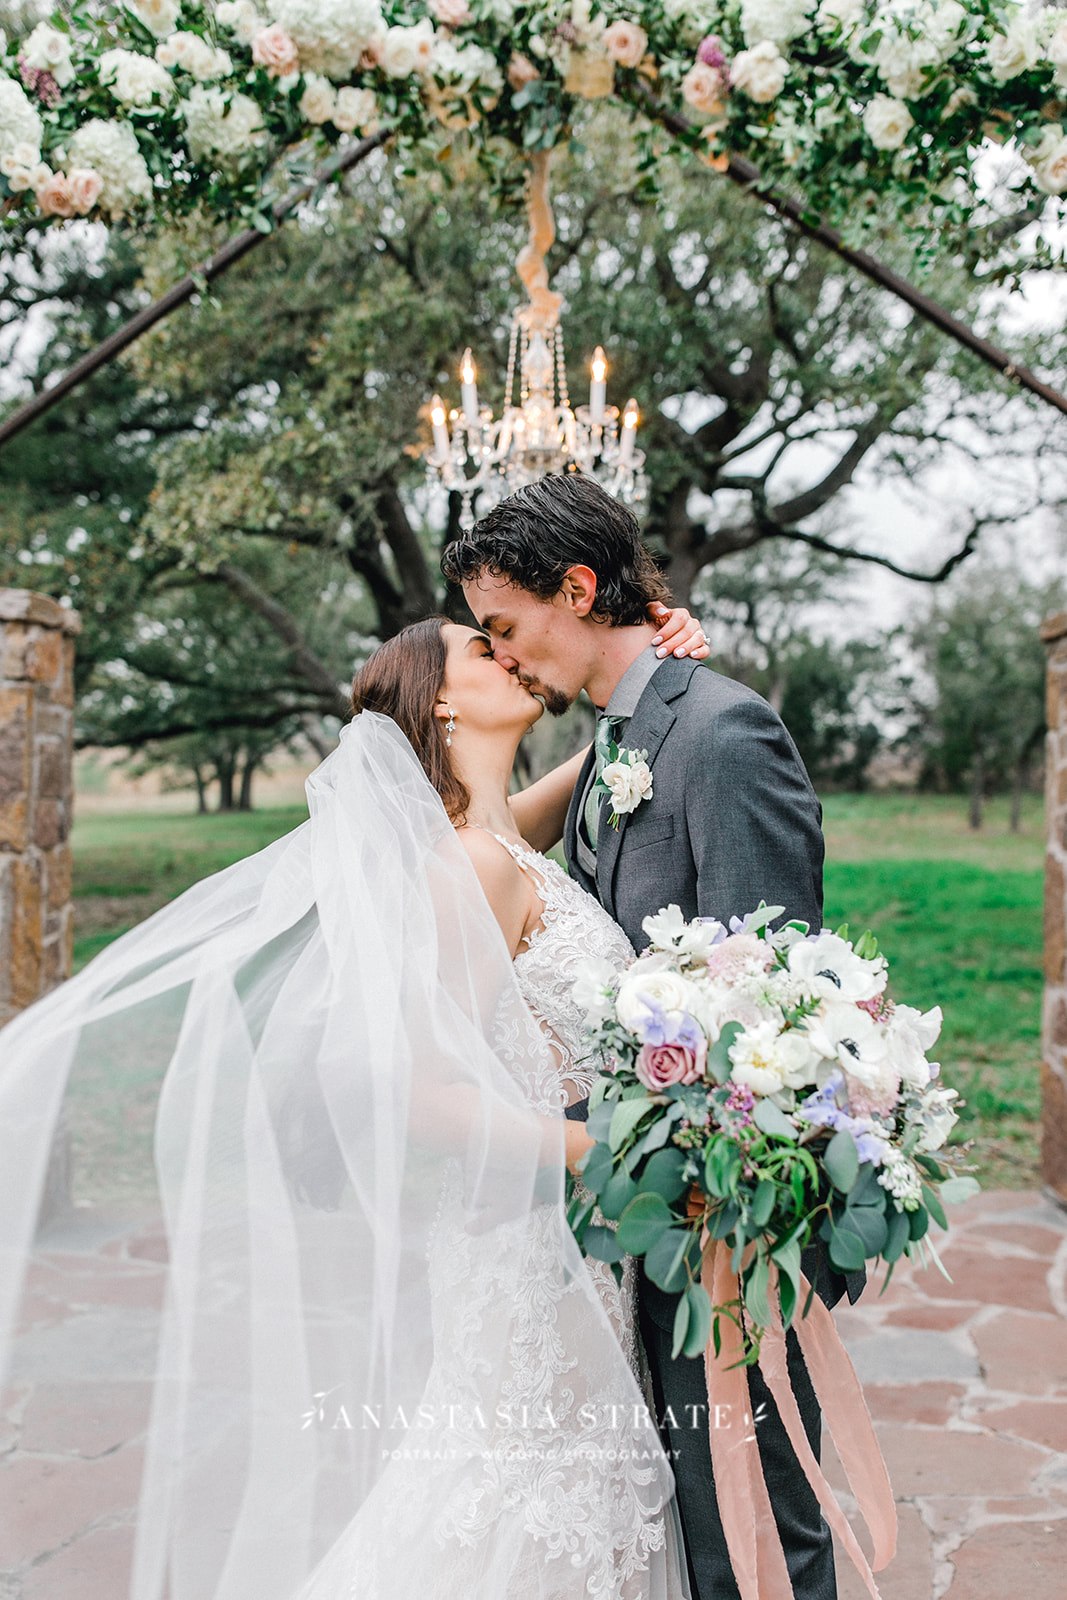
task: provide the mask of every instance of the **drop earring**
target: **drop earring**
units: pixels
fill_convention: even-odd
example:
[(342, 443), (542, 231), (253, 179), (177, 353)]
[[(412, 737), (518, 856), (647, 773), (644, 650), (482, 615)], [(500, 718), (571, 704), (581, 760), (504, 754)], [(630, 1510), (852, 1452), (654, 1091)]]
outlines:
[(455, 728), (455, 713), (449, 707), (449, 717), (446, 726), (446, 746), (451, 747), (452, 743), (452, 738)]

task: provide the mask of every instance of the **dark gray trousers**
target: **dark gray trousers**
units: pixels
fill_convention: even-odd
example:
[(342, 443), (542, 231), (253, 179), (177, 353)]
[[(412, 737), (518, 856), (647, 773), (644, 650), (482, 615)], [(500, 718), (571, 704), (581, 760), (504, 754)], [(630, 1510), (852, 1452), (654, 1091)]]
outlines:
[[(651, 1283), (640, 1266), (637, 1274), (639, 1328), (646, 1353), (661, 1437), (674, 1472), (693, 1600), (740, 1600), (718, 1512), (710, 1450), (708, 1409), (703, 1357), (671, 1357), (673, 1316), (677, 1300)], [(747, 1369), (751, 1409), (764, 1474), (796, 1600), (837, 1600), (832, 1537), (758, 1366)], [(820, 1459), (821, 1413), (794, 1328), (786, 1334), (787, 1365), (805, 1431), (816, 1459)], [(865, 1274), (849, 1275), (848, 1281), (831, 1267), (824, 1246), (816, 1244), (801, 1252), (802, 1271), (821, 1299), (832, 1308), (848, 1286), (850, 1299), (858, 1297)], [(586, 1100), (567, 1108), (567, 1116), (584, 1121), (589, 1111)]]

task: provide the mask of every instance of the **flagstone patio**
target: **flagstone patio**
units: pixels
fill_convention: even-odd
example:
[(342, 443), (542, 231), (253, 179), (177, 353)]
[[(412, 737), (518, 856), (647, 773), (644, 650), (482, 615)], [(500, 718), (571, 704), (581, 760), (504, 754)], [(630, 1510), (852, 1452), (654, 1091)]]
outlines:
[[(863, 1383), (896, 1493), (899, 1513), (898, 1555), (877, 1579), (883, 1600), (991, 1600), (1019, 1594), (1027, 1600), (1061, 1600), (1067, 1589), (1067, 1213), (1040, 1193), (1002, 1190), (979, 1196), (952, 1211), (953, 1232), (938, 1245), (952, 1282), (936, 1271), (900, 1264), (883, 1296), (874, 1280), (856, 1307), (841, 1303), (834, 1315)], [(93, 1210), (52, 1225), (34, 1268), (15, 1367), (0, 1413), (0, 1600), (120, 1600), (125, 1593), (162, 1277), (163, 1240), (153, 1223)], [(844, 1554), (838, 1552), (839, 1600), (861, 1600), (867, 1593)], [(823, 1459), (847, 1511), (851, 1506), (829, 1441)]]

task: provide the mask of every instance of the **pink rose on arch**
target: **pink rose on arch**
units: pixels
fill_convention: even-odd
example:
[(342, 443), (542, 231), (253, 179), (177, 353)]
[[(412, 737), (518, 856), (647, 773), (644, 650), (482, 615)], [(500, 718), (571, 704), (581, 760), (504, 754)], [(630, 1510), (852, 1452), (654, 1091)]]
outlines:
[(636, 1075), (644, 1085), (655, 1093), (677, 1083), (689, 1084), (699, 1081), (703, 1074), (707, 1052), (706, 1042), (702, 1041), (696, 1052), (683, 1045), (676, 1044), (644, 1045), (635, 1064)]
[(69, 175), (70, 192), (75, 211), (80, 215), (84, 215), (91, 211), (99, 198), (103, 187), (102, 175), (93, 168), (71, 168)]
[(255, 63), (265, 68), (271, 77), (280, 77), (299, 70), (299, 57), (297, 45), (286, 29), (279, 24), (272, 24), (256, 33), (252, 40), (252, 58)]
[(620, 65), (626, 68), (636, 68), (643, 59), (647, 49), (648, 39), (647, 33), (636, 24), (625, 20), (617, 20), (608, 26), (603, 35), (603, 46), (611, 57)]
[(451, 28), (456, 28), (473, 20), (465, 0), (430, 0), (429, 7), (432, 14), (444, 25)]
[(64, 173), (53, 173), (36, 192), (37, 203), (43, 215), (52, 215), (63, 218), (72, 218), (76, 213), (70, 180)]

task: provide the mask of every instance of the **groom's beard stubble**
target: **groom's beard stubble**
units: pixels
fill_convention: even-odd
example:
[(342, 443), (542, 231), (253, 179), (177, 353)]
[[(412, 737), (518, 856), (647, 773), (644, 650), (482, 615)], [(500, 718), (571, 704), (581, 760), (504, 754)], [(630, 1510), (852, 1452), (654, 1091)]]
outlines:
[(573, 699), (557, 688), (541, 683), (520, 671), (516, 674), (525, 688), (541, 700), (549, 714), (556, 717), (564, 715), (570, 708), (573, 703)]

